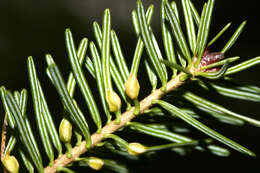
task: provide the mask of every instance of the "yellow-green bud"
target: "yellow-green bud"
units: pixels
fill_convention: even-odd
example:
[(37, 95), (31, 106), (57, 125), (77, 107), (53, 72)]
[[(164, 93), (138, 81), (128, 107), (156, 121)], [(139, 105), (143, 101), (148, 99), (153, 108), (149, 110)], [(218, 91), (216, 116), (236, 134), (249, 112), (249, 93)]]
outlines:
[(104, 161), (102, 159), (94, 157), (90, 157), (88, 163), (89, 167), (90, 167), (95, 170), (99, 170), (103, 167), (104, 163)]
[(128, 152), (130, 155), (134, 155), (134, 156), (144, 153), (146, 151), (146, 147), (143, 145), (139, 143), (129, 143), (128, 148)]
[(68, 120), (64, 119), (63, 119), (59, 127), (59, 132), (60, 138), (62, 142), (69, 143), (71, 141), (72, 133), (72, 126), (70, 122)]
[(135, 75), (131, 74), (125, 84), (125, 88), (127, 96), (131, 99), (137, 99), (138, 95), (139, 95), (140, 87), (138, 80)]
[(117, 93), (112, 90), (108, 90), (107, 93), (107, 100), (109, 108), (110, 113), (111, 112), (115, 112), (118, 111), (121, 107), (121, 100), (119, 96), (118, 97)]
[(15, 157), (13, 156), (9, 156), (11, 155), (6, 154), (3, 160), (3, 164), (6, 170), (10, 173), (18, 173), (19, 171), (19, 164)]

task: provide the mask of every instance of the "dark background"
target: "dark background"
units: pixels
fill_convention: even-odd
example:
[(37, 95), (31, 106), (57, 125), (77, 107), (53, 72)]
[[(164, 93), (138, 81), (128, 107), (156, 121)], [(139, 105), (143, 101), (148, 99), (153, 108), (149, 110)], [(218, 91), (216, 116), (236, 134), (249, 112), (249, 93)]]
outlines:
[[(135, 0), (47, 0), (43, 1), (27, 0), (20, 1), (12, 0), (0, 0), (0, 85), (4, 85), (11, 90), (19, 90), (23, 88), (29, 89), (29, 82), (27, 77), (26, 62), (26, 57), (33, 55), (42, 84), (49, 93), (47, 99), (49, 100), (51, 111), (58, 114), (61, 109), (60, 103), (57, 101), (58, 97), (55, 93), (45, 74), (45, 53), (51, 53), (64, 74), (67, 75), (69, 68), (69, 62), (66, 56), (64, 40), (64, 31), (67, 27), (71, 28), (75, 41), (78, 43), (81, 38), (86, 37), (93, 41), (92, 23), (96, 20), (101, 23), (104, 8), (110, 8), (112, 13), (112, 26), (116, 31), (119, 37), (125, 55), (130, 54), (132, 58), (136, 40), (131, 21), (131, 10), (137, 7)], [(232, 21), (232, 25), (226, 34), (224, 38), (219, 40), (215, 45), (213, 51), (217, 51), (221, 50), (227, 40), (235, 30), (244, 20), (248, 21), (246, 28), (237, 42), (230, 51), (227, 52), (226, 57), (231, 56), (240, 56), (242, 61), (260, 55), (259, 12), (258, 6), (250, 1), (233, 1), (217, 0), (213, 20), (210, 39), (226, 24)], [(157, 159), (150, 161), (146, 161), (132, 164), (130, 170), (137, 172), (156, 172), (159, 170), (162, 172), (214, 171), (219, 171), (226, 172), (231, 171), (242, 172), (252, 172), (260, 167), (258, 158), (250, 158), (232, 150), (231, 158), (221, 158), (208, 154), (196, 152), (185, 157), (176, 156), (172, 153), (163, 152)], [(218, 131), (233, 139), (251, 149), (258, 155), (260, 155), (260, 129), (251, 126), (247, 126), (239, 128), (230, 126), (227, 128), (220, 127)], [(226, 107), (230, 106), (233, 110), (260, 120), (259, 109), (259, 103), (229, 100), (220, 100)], [(234, 76), (235, 78), (260, 87), (260, 67), (258, 66)], [(160, 0), (143, 0), (146, 7), (151, 3), (155, 5), (155, 14), (153, 19), (152, 26), (157, 38), (160, 38), (159, 4)], [(202, 6), (203, 1), (195, 2), (198, 8)], [(3, 107), (0, 107), (0, 114), (4, 115)], [(128, 63), (132, 60), (128, 58)]]

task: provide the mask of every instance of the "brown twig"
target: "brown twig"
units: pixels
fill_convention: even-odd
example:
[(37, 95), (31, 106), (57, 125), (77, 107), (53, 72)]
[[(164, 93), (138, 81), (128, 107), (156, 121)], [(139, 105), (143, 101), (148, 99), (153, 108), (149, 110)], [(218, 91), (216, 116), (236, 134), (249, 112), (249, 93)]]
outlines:
[[(7, 117), (7, 113), (6, 112), (4, 119), (2, 127), (1, 138), (1, 161), (3, 162), (5, 154), (3, 153), (5, 153), (6, 141), (6, 133), (7, 133), (6, 129), (8, 125)], [(4, 169), (4, 173), (7, 173), (6, 169)]]
[(4, 158), (4, 154), (6, 145), (6, 132), (7, 134), (6, 128), (8, 125), (7, 118), (7, 114), (6, 112), (4, 119), (2, 127), (1, 138), (1, 160), (2, 162)]
[[(94, 146), (104, 139), (104, 135), (107, 134), (111, 134), (115, 132), (117, 130), (125, 125), (126, 125), (126, 123), (131, 121), (135, 116), (133, 113), (134, 111), (134, 107), (133, 107), (128, 111), (123, 113), (121, 118), (121, 122), (119, 125), (115, 124), (115, 121), (113, 121), (108, 124), (102, 128), (102, 132), (98, 134), (94, 133), (91, 137), (92, 143), (92, 147)], [(159, 99), (167, 93), (177, 88), (184, 83), (179, 80), (182, 73), (178, 75), (178, 76), (171, 80), (167, 83), (167, 87), (165, 92), (162, 92), (161, 89), (158, 89), (151, 94), (145, 98), (140, 102), (140, 113), (143, 113), (144, 111), (152, 106), (152, 101), (155, 100)], [(87, 142), (83, 141), (80, 146), (77, 146), (73, 148), (72, 152), (72, 156), (71, 158), (67, 158), (66, 154), (64, 154), (55, 160), (53, 165), (49, 166), (44, 169), (44, 173), (55, 173), (57, 167), (64, 167), (68, 164), (87, 151), (86, 147), (86, 143)]]

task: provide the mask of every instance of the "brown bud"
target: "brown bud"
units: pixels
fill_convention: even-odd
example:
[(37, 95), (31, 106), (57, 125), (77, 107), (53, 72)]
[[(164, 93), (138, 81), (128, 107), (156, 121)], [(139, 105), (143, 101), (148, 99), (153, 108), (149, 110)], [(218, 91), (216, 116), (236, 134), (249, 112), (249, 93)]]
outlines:
[(90, 167), (95, 170), (99, 170), (103, 167), (104, 163), (104, 161), (102, 159), (94, 157), (90, 157), (88, 163), (89, 167)]
[(62, 142), (69, 143), (71, 141), (72, 133), (72, 126), (70, 122), (68, 120), (64, 119), (63, 119), (59, 127), (59, 132), (60, 138)]
[(212, 64), (219, 61), (224, 59), (224, 54), (220, 52), (211, 52), (213, 53), (208, 53), (204, 54), (203, 58), (202, 56), (201, 64), (202, 66)]
[(107, 93), (107, 100), (109, 108), (110, 113), (111, 112), (115, 112), (118, 111), (121, 107), (121, 100), (119, 96), (118, 97), (117, 93), (112, 90), (108, 90)]
[(134, 156), (144, 153), (146, 151), (146, 147), (143, 145), (139, 143), (129, 143), (128, 149), (128, 153), (131, 155), (135, 155)]
[(128, 79), (125, 84), (125, 88), (127, 96), (131, 99), (137, 99), (138, 95), (139, 95), (140, 87), (138, 80), (135, 75), (131, 74), (130, 75)]
[(10, 173), (18, 173), (19, 171), (19, 164), (15, 157), (13, 156), (9, 156), (11, 155), (6, 154), (3, 160), (3, 164), (6, 170)]

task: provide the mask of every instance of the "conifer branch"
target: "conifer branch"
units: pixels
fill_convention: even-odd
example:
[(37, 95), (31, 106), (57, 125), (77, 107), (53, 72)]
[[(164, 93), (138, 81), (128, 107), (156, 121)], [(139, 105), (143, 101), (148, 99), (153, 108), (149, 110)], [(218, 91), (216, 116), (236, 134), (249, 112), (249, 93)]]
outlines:
[[(171, 149), (181, 155), (185, 155), (190, 150), (208, 151), (222, 157), (227, 157), (230, 153), (228, 149), (215, 145), (214, 142), (219, 142), (242, 153), (252, 156), (257, 156), (253, 152), (204, 124), (202, 120), (209, 120), (204, 114), (211, 116), (219, 122), (240, 126), (247, 122), (260, 128), (260, 121), (234, 112), (225, 107), (194, 93), (192, 88), (178, 88), (192, 80), (192, 86), (209, 93), (214, 92), (228, 97), (250, 101), (260, 102), (260, 88), (255, 86), (242, 84), (233, 80), (229, 75), (245, 70), (260, 63), (260, 56), (229, 67), (235, 61), (240, 57), (226, 58), (224, 54), (235, 42), (245, 26), (245, 21), (240, 25), (221, 52), (211, 52), (209, 48), (225, 31), (229, 25), (225, 27), (208, 43), (209, 30), (211, 23), (215, 0), (209, 0), (204, 6), (200, 16), (190, 0), (182, 0), (188, 43), (182, 29), (178, 9), (175, 1), (161, 0), (161, 19), (163, 42), (168, 62), (164, 59), (155, 36), (150, 25), (154, 8), (151, 4), (146, 12), (141, 0), (137, 0), (137, 9), (132, 12), (133, 23), (138, 41), (132, 63), (131, 72), (129, 72), (119, 41), (115, 32), (111, 27), (111, 17), (109, 8), (104, 11), (102, 30), (98, 23), (94, 21), (93, 26), (97, 47), (94, 42), (90, 41), (91, 56), (87, 55), (88, 42), (87, 38), (82, 39), (77, 51), (71, 31), (66, 29), (65, 34), (66, 46), (72, 69), (67, 85), (60, 70), (50, 55), (46, 54), (47, 68), (47, 74), (59, 95), (64, 107), (64, 111), (58, 134), (43, 92), (32, 57), (28, 57), (28, 69), (36, 122), (45, 154), (49, 159), (49, 165), (45, 167), (45, 159), (40, 151), (36, 141), (26, 112), (27, 92), (25, 88), (21, 92), (6, 90), (4, 86), (0, 87), (0, 94), (6, 114), (3, 122), (1, 144), (1, 159), (6, 173), (19, 173), (19, 160), (16, 155), (11, 155), (18, 151), (23, 164), (29, 172), (33, 173), (35, 168), (41, 173), (74, 172), (67, 167), (76, 161), (79, 166), (88, 166), (95, 170), (100, 170), (104, 164), (108, 168), (121, 173), (127, 172), (125, 165), (118, 164), (114, 158), (106, 158), (118, 154), (126, 159), (137, 159), (140, 154), (150, 157), (151, 150)], [(142, 144), (137, 141), (128, 141), (118, 136), (117, 131), (129, 132), (133, 131), (172, 142), (155, 146), (147, 143)], [(138, 79), (138, 71), (143, 49), (149, 55), (143, 60), (152, 88), (150, 92), (141, 102), (138, 97), (140, 89), (146, 90), (145, 84), (140, 86)], [(91, 135), (92, 127), (88, 125), (88, 115), (83, 113), (73, 96), (76, 82), (87, 105), (97, 131)], [(85, 61), (86, 68), (95, 80), (99, 91), (100, 100), (95, 100), (88, 82), (81, 65)], [(195, 128), (210, 137), (210, 139), (195, 139), (187, 135), (191, 133), (191, 128)], [(104, 112), (107, 118), (106, 126), (102, 126), (104, 121), (99, 111)], [(21, 142), (22, 146), (12, 152), (17, 141)], [(183, 126), (176, 119), (184, 121), (190, 125), (189, 127)], [(62, 143), (67, 149), (66, 153), (62, 154)], [(165, 65), (169, 66), (173, 72), (168, 73)], [(115, 113), (115, 120), (111, 121), (112, 117), (110, 113)], [(76, 141), (72, 140), (72, 133), (75, 133)], [(101, 101), (103, 109), (98, 107), (99, 101)], [(55, 157), (54, 146), (59, 155)], [(89, 156), (79, 157), (86, 152)], [(172, 79), (168, 80), (168, 74), (172, 75)], [(113, 91), (113, 85), (117, 86), (117, 90)], [(126, 106), (126, 111), (122, 114), (120, 113)], [(197, 33), (194, 25), (195, 21), (197, 25)], [(161, 84), (161, 88), (157, 89), (157, 84)], [(166, 99), (160, 101), (165, 95)], [(178, 151), (172, 149), (178, 147)], [(116, 95), (118, 90), (120, 95)], [(82, 137), (86, 138), (83, 142)], [(132, 121), (137, 116), (136, 120)]]
[[(92, 147), (96, 145), (101, 141), (104, 139), (104, 135), (107, 134), (111, 134), (118, 130), (120, 128), (124, 126), (134, 118), (135, 118), (134, 111), (135, 107), (133, 107), (128, 111), (124, 112), (121, 117), (121, 121), (120, 124), (116, 124), (115, 121), (116, 120), (112, 121), (102, 128), (102, 129), (101, 133), (96, 133), (92, 134), (91, 138), (92, 144), (91, 148)], [(166, 87), (166, 91), (164, 92), (160, 89), (155, 90), (155, 91), (148, 96), (143, 99), (140, 103), (140, 114), (152, 106), (152, 101), (155, 100), (162, 98), (164, 95), (184, 84), (180, 79), (183, 74), (184, 73), (180, 73), (180, 74), (173, 79), (172, 79), (168, 82)], [(64, 154), (55, 160), (53, 165), (49, 166), (44, 169), (44, 173), (55, 173), (57, 167), (64, 167), (73, 161), (78, 157), (84, 153), (87, 152), (86, 143), (87, 142), (83, 141), (80, 146), (77, 146), (72, 149), (72, 156), (73, 157), (69, 158)]]

